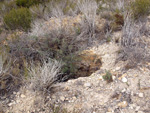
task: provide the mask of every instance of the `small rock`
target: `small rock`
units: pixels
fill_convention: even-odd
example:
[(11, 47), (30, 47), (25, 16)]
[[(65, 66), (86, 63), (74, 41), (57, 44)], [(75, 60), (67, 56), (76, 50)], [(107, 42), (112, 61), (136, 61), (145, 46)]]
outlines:
[(103, 80), (103, 77), (101, 76), (100, 75), (99, 80)]
[(121, 102), (118, 104), (118, 107), (124, 108), (127, 107), (128, 103), (125, 101)]
[(123, 77), (122, 80), (122, 82), (126, 83), (128, 81), (127, 78)]
[(66, 98), (67, 101), (70, 99)]
[(61, 96), (60, 99), (62, 101), (66, 100), (65, 99), (65, 97)]
[(130, 104), (129, 107), (130, 105), (130, 109), (133, 109), (137, 106), (134, 104)]
[(112, 113), (113, 111), (113, 109), (112, 108), (108, 108), (108, 111), (106, 111)]
[(130, 106), (130, 109), (134, 109), (133, 106)]
[(114, 76), (112, 76), (112, 79), (115, 80), (117, 78)]
[(142, 98), (144, 97), (144, 94), (143, 93), (139, 93), (139, 97)]
[(85, 83), (84, 86), (87, 87), (91, 87), (91, 83)]
[(56, 99), (56, 96), (54, 95), (52, 95), (52, 99)]
[(49, 97), (51, 96), (47, 96), (47, 99), (51, 98)]
[(109, 54), (105, 54), (103, 57), (106, 58), (111, 56)]
[(121, 91), (122, 93), (126, 92), (126, 90), (125, 88)]
[(74, 97), (71, 99), (75, 100), (78, 98)]
[(16, 100), (16, 103), (20, 103), (20, 100)]
[(135, 111), (139, 111), (140, 107), (141, 106), (137, 106), (135, 109)]
[(8, 105), (9, 107), (13, 105), (13, 103), (9, 103)]
[(18, 93), (14, 92), (12, 93), (15, 95)]
[(73, 97), (72, 100), (72, 102), (75, 102), (77, 98), (75, 97)]
[(26, 96), (23, 94), (21, 94), (21, 98), (25, 98)]
[(116, 67), (115, 71), (116, 70), (117, 71), (121, 69), (120, 67)]
[(132, 92), (131, 90), (131, 96), (135, 95), (134, 94), (133, 90)]

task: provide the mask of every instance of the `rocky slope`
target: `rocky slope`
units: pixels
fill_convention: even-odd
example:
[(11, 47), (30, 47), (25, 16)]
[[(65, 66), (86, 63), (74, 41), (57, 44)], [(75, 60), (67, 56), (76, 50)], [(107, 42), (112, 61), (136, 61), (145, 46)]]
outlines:
[[(150, 111), (150, 61), (141, 66), (137, 66), (136, 68), (128, 69), (125, 68), (127, 62), (125, 61), (117, 60), (120, 52), (120, 45), (115, 41), (120, 39), (122, 35), (122, 31), (115, 32), (112, 34), (110, 43), (106, 41), (104, 33), (104, 29), (106, 26), (106, 20), (97, 18), (96, 23), (96, 28), (97, 32), (101, 32), (98, 39), (86, 50), (82, 52), (81, 56), (84, 60), (80, 63), (81, 69), (78, 75), (80, 76), (79, 78), (70, 80), (66, 82), (63, 82), (56, 84), (52, 91), (45, 95), (35, 91), (30, 90), (27, 85), (22, 86), (18, 91), (14, 91), (10, 97), (1, 97), (0, 106), (0, 113), (4, 111), (7, 113), (13, 112), (14, 113), (48, 113), (52, 112), (57, 113), (65, 113), (68, 111), (72, 112), (79, 113), (149, 113)], [(73, 26), (78, 27), (79, 24), (81, 24), (82, 16), (80, 15), (72, 19), (72, 17), (68, 17), (63, 19), (57, 19), (55, 18), (42, 24), (43, 26), (39, 27), (36, 23), (38, 29), (34, 29), (33, 34), (31, 35), (37, 34), (35, 35), (40, 36), (48, 32), (55, 26), (56, 29), (60, 29), (62, 27), (66, 28), (70, 34)], [(106, 73), (108, 69), (112, 75), (113, 81), (109, 83), (104, 80), (103, 77)], [(67, 111), (63, 112), (58, 109), (66, 109)], [(91, 74), (91, 76), (85, 78), (86, 74)], [(68, 21), (72, 20), (72, 22)], [(89, 68), (89, 70), (85, 69)]]
[[(6, 112), (23, 113), (47, 113), (52, 112), (49, 107), (52, 105), (61, 106), (61, 108), (65, 108), (69, 111), (73, 112), (73, 111), (81, 113), (150, 113), (150, 77), (149, 73), (150, 63), (148, 63), (144, 66), (132, 69), (126, 70), (124, 69), (125, 63), (124, 61), (115, 62), (118, 57), (119, 45), (112, 40), (112, 42), (108, 43), (99, 44), (88, 49), (99, 55), (102, 59), (102, 68), (97, 71), (88, 77), (81, 77), (77, 79), (70, 80), (66, 82), (57, 84), (53, 91), (52, 95), (51, 93), (44, 98), (40, 93), (34, 93), (26, 88), (23, 87), (19, 92), (14, 92), (11, 101), (6, 102), (8, 106), (4, 106), (7, 108)], [(109, 70), (112, 74), (113, 82), (108, 83), (104, 81), (102, 76), (105, 75), (105, 70)], [(121, 35), (121, 32), (117, 32), (113, 34), (113, 39)]]

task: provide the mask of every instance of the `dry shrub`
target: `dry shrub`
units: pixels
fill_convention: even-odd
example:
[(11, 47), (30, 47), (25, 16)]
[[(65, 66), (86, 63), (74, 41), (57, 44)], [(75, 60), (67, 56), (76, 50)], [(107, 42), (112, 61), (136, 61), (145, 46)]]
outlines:
[(31, 84), (31, 88), (35, 90), (42, 91), (50, 91), (50, 90), (53, 86), (56, 81), (58, 80), (60, 73), (62, 64), (61, 63), (61, 62), (54, 60), (47, 60), (49, 61), (44, 61), (42, 64), (42, 66), (38, 65), (40, 66), (31, 66), (31, 68), (29, 70), (30, 80), (29, 80)]
[(131, 65), (127, 67), (133, 67), (138, 66), (136, 65), (142, 62), (149, 56), (147, 49), (147, 43), (143, 38), (143, 37), (145, 34), (146, 30), (144, 31), (142, 30), (146, 29), (145, 27), (145, 23), (141, 22), (134, 22), (131, 17), (132, 16), (127, 15), (125, 19), (125, 22), (123, 28), (123, 35), (121, 39), (121, 47), (124, 53), (123, 57), (125, 55), (128, 60), (128, 65)]
[(62, 0), (64, 1), (60, 0), (49, 0), (49, 1), (43, 4), (41, 4), (34, 6), (30, 7), (30, 8), (34, 14), (38, 16), (39, 17), (41, 17), (41, 15), (39, 15), (37, 11), (39, 11), (43, 13), (42, 16), (44, 13), (44, 18), (51, 17), (61, 17), (65, 15), (69, 15), (73, 16), (71, 15), (76, 15), (78, 11), (78, 10), (77, 6), (76, 1), (72, 0)]
[(85, 29), (84, 30), (78, 38), (85, 37), (85, 36), (88, 37), (89, 43), (91, 43), (93, 37), (94, 39), (95, 37), (95, 22), (97, 9), (98, 7), (96, 1), (90, 0), (81, 0), (81, 1), (79, 0), (78, 2), (78, 6), (80, 11), (84, 16), (85, 18), (82, 23), (82, 27), (84, 27), (81, 29)]

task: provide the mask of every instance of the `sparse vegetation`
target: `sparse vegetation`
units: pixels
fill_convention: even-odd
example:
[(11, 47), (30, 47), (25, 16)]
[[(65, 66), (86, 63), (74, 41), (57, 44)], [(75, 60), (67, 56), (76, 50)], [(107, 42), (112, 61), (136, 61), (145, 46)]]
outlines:
[[(139, 67), (145, 65), (147, 70), (149, 69), (150, 54), (149, 47), (150, 39), (148, 38), (150, 35), (149, 19), (148, 15), (150, 14), (150, 0), (131, 0), (127, 1), (123, 0), (10, 0), (1, 0), (0, 3), (0, 97), (2, 96), (11, 97), (11, 93), (18, 95), (17, 99), (21, 94), (14, 93), (18, 88), (25, 86), (25, 90), (29, 90), (43, 95), (44, 106), (48, 106), (47, 102), (54, 98), (49, 95), (53, 92), (52, 88), (58, 83), (62, 84), (70, 79), (74, 79), (80, 77), (100, 75), (106, 68), (105, 75), (101, 77), (108, 83), (117, 83), (114, 81), (121, 81), (123, 76), (129, 85), (128, 87), (132, 86), (127, 76), (124, 76), (124, 72), (129, 69)], [(61, 102), (72, 102), (68, 99), (73, 99), (72, 103), (76, 104), (76, 99), (80, 96), (80, 92), (76, 91), (73, 97), (62, 97), (56, 103), (52, 101), (52, 104), (57, 104)], [(68, 113), (68, 111), (58, 106), (51, 106), (48, 112), (60, 113), (58, 112)], [(84, 84), (85, 81), (78, 81), (74, 83), (79, 85), (79, 87), (85, 87), (89, 89), (94, 86), (90, 83)], [(67, 86), (63, 91), (64, 93), (69, 91), (69, 95), (71, 91)], [(46, 112), (43, 107), (41, 112)], [(105, 84), (108, 88), (111, 84)], [(67, 83), (73, 83), (71, 80)], [(14, 108), (8, 105), (7, 106), (13, 109)], [(105, 105), (105, 111), (108, 109)], [(117, 113), (122, 111), (113, 111)], [(15, 101), (17, 106), (18, 102), (19, 101)], [(74, 106), (78, 108), (78, 104)], [(114, 62), (114, 67), (111, 66)], [(106, 63), (103, 66), (102, 63)], [(96, 85), (98, 83), (94, 81)], [(105, 83), (104, 81), (99, 83)], [(122, 95), (118, 94), (116, 95), (120, 96)], [(36, 107), (36, 102), (34, 102), (34, 103)], [(34, 112), (40, 112), (39, 110)], [(93, 112), (92, 110), (87, 112)]]

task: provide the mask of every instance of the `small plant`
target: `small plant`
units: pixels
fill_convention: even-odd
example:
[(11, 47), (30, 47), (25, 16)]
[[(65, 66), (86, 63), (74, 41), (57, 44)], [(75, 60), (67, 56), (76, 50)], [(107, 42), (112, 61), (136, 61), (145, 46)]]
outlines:
[(80, 35), (81, 31), (81, 29), (78, 25), (75, 29), (77, 35)]
[(24, 8), (20, 8), (18, 9), (12, 9), (10, 12), (6, 13), (5, 17), (4, 15), (4, 22), (7, 27), (12, 30), (19, 29), (26, 31), (31, 28), (32, 15), (31, 14), (29, 10), (30, 9)]
[(109, 83), (113, 81), (112, 77), (112, 73), (111, 75), (110, 71), (106, 71), (106, 73), (103, 77), (104, 80), (108, 82), (106, 83)]
[(133, 14), (133, 18), (136, 19), (137, 19), (142, 16), (148, 15), (150, 12), (150, 0), (135, 0), (135, 1), (131, 3), (131, 9)]
[(108, 37), (106, 40), (106, 42), (109, 42), (107, 43), (111, 42), (111, 37)]

